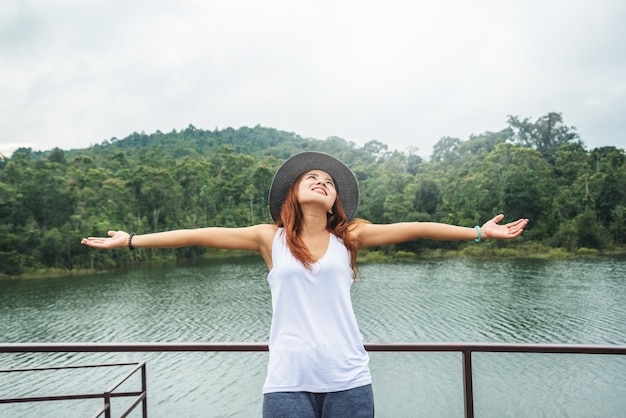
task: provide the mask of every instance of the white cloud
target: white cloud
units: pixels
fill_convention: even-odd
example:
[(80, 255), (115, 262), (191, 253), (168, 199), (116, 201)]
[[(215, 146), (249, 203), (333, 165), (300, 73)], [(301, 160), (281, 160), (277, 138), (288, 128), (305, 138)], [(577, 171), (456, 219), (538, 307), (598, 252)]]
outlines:
[(85, 147), (112, 137), (122, 138), (135, 131), (151, 132), (185, 128), (190, 123), (202, 129), (263, 125), (321, 139), (334, 135), (361, 144), (375, 138), (400, 151), (414, 145), (423, 156), (431, 153), (433, 144), (444, 135), (466, 139), (471, 135), (505, 128), (507, 115), (536, 118), (552, 111), (562, 112), (566, 124), (576, 126), (588, 147), (614, 145), (626, 149), (626, 81), (625, 30), (626, 3), (617, 0), (569, 1), (564, 0), (515, 2), (496, 0), (422, 2), (394, 0), (386, 2), (360, 1), (232, 1), (12, 0), (0, 8), (0, 144), (34, 144), (33, 149)]

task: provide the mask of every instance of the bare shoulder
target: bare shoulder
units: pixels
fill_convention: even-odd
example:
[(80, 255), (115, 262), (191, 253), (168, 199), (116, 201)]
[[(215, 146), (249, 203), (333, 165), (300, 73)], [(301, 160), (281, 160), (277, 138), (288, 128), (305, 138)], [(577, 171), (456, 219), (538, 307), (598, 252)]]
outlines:
[(260, 224), (251, 226), (237, 229), (243, 234), (250, 237), (249, 238), (257, 242), (260, 247), (271, 247), (275, 234), (278, 229), (277, 225), (269, 224)]
[(368, 231), (370, 230), (372, 225), (369, 221), (361, 219), (354, 219), (349, 226), (349, 230), (352, 241), (356, 244), (358, 248), (362, 248), (366, 246), (363, 241), (364, 239), (367, 240)]
[(250, 227), (255, 229), (259, 237), (263, 243), (267, 243), (271, 244), (278, 229), (277, 225), (271, 224), (260, 224)]

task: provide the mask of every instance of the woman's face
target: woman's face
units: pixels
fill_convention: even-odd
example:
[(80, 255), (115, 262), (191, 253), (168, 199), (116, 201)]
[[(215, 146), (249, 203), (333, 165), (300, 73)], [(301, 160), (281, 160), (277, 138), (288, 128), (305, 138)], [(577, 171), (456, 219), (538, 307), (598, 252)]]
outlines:
[(324, 171), (320, 170), (310, 170), (303, 175), (298, 186), (298, 201), (300, 205), (313, 204), (319, 204), (324, 206), (326, 213), (331, 211), (337, 197), (336, 184), (330, 175)]

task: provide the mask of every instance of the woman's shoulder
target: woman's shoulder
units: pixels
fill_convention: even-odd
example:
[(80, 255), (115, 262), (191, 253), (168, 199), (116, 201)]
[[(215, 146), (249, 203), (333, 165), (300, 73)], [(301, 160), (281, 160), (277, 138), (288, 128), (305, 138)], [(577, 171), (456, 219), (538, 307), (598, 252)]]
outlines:
[(364, 219), (358, 218), (354, 218), (356, 219), (351, 220), (349, 224), (348, 225), (348, 230), (353, 237), (358, 235), (365, 228), (373, 224), (369, 221)]
[(279, 227), (273, 224), (259, 224), (250, 228), (254, 228), (261, 239), (266, 242), (271, 242), (279, 229)]
[(367, 234), (368, 229), (373, 225), (370, 221), (364, 219), (356, 218), (350, 222), (348, 226), (348, 230), (350, 238), (356, 245), (358, 249), (359, 248), (363, 247), (363, 239)]

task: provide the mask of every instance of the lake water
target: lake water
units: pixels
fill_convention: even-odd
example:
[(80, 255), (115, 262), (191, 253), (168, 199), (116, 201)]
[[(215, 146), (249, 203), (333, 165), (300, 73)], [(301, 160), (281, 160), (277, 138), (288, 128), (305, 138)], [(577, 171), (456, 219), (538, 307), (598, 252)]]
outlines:
[[(500, 260), (424, 260), (412, 264), (361, 265), (362, 275), (353, 286), (353, 303), (366, 342), (507, 342), (534, 343), (626, 344), (626, 258), (577, 261)], [(129, 271), (83, 277), (0, 281), (0, 341), (9, 342), (265, 342), (268, 338), (271, 308), (265, 267), (258, 258), (242, 258), (171, 267), (139, 268)], [(626, 356), (534, 354), (473, 354), (476, 417), (626, 417)], [(148, 367), (148, 409), (150, 417), (258, 417), (260, 412), (267, 353), (28, 353), (0, 355), (0, 369), (8, 368), (146, 360)], [(461, 355), (457, 353), (370, 353), (377, 417), (463, 417)], [(59, 372), (13, 373), (0, 375), (0, 397), (33, 396), (104, 390), (117, 378), (113, 371), (75, 370)], [(95, 400), (0, 406), (0, 417), (89, 417), (102, 403)]]

